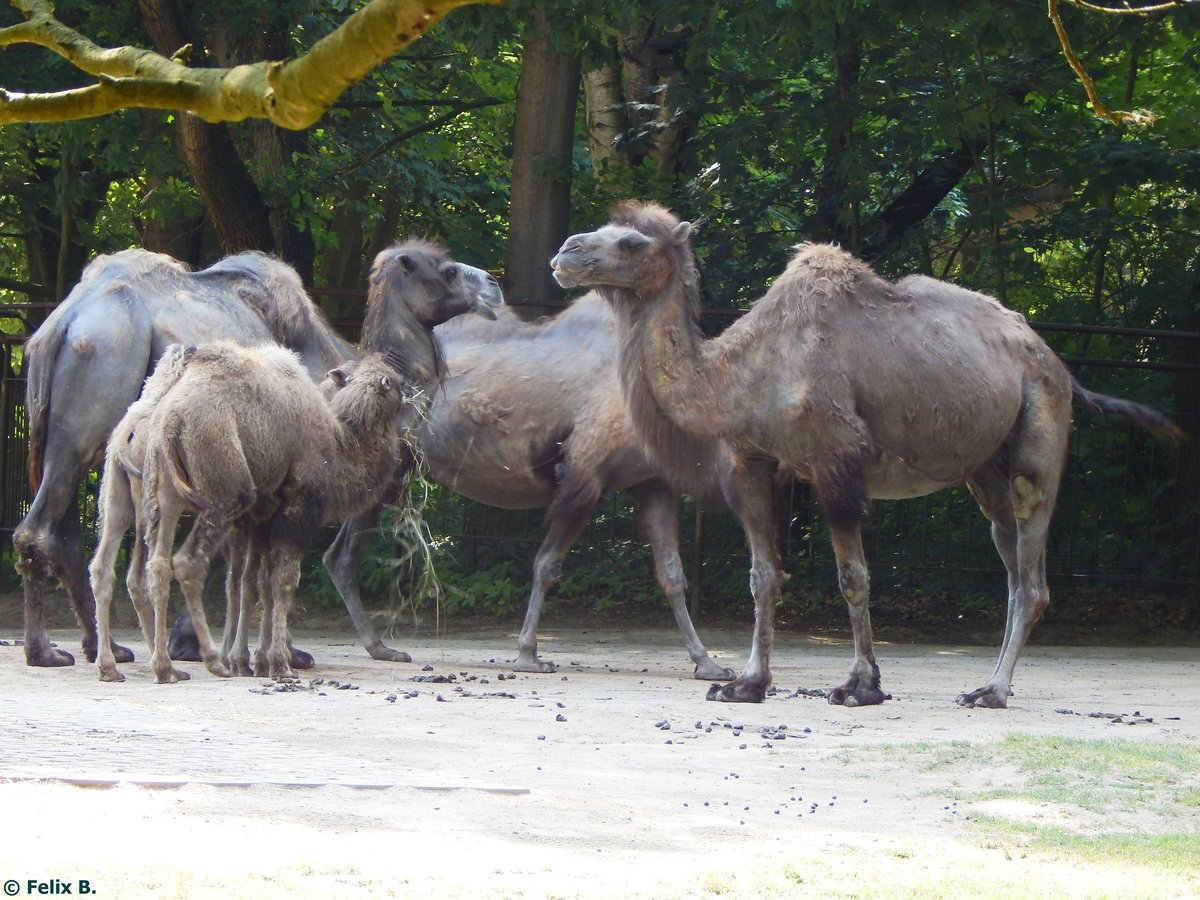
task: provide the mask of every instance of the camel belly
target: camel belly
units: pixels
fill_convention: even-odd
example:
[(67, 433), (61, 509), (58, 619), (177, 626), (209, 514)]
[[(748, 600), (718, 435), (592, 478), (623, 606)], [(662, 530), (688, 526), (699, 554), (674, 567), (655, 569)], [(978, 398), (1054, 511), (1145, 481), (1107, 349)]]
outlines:
[(966, 477), (944, 480), (930, 477), (918, 471), (898, 458), (884, 456), (868, 466), (865, 474), (869, 496), (875, 499), (905, 499), (927, 495), (962, 482)]

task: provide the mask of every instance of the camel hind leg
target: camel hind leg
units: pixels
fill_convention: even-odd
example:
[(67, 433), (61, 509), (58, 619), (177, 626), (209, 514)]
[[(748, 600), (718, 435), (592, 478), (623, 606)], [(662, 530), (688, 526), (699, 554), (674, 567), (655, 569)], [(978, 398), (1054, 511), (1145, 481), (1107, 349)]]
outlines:
[(993, 539), (1007, 570), (1009, 595), (1004, 639), (991, 679), (981, 687), (958, 695), (957, 703), (970, 707), (1006, 708), (1016, 663), (1035, 624), (1040, 620), (1049, 604), (1049, 592), (1046, 579), (1046, 542), (1063, 469), (1070, 422), (1068, 409), (1032, 404), (1009, 450), (1010, 462), (1006, 472), (993, 463), (972, 478), (969, 487), (992, 524)]
[(111, 610), (116, 561), (123, 535), (135, 521), (134, 502), (129, 476), (111, 456), (105, 463), (102, 485), (101, 524), (96, 550), (89, 568), (92, 593), (95, 599), (95, 621), (98, 638), (96, 662), (100, 681), (123, 682), (125, 677), (117, 669), (111, 641)]
[(691, 660), (695, 664), (694, 677), (699, 680), (729, 681), (736, 677), (736, 672), (714, 661), (696, 632), (687, 607), (686, 592), (687, 584), (679, 551), (678, 503), (676, 494), (662, 482), (655, 481), (632, 488), (628, 491), (638, 503), (636, 516), (639, 529), (650, 545), (654, 558), (657, 580), (671, 609)]
[(183, 545), (173, 558), (173, 569), (182, 591), (193, 625), (202, 662), (209, 672), (220, 677), (230, 677), (230, 672), (222, 660), (220, 651), (215, 647), (207, 621), (203, 597), (213, 557), (221, 548), (229, 532), (229, 527), (224, 517), (212, 510), (207, 510), (198, 515)]

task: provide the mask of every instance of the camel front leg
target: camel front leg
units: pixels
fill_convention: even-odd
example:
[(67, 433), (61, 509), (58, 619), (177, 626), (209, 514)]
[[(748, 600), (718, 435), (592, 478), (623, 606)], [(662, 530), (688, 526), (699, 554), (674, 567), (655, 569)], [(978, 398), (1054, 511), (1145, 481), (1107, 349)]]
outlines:
[(679, 552), (678, 495), (662, 482), (655, 481), (628, 490), (638, 503), (636, 517), (639, 528), (652, 549), (657, 580), (671, 609), (691, 660), (695, 665), (694, 676), (697, 680), (718, 681), (730, 681), (737, 675), (732, 669), (721, 665), (712, 659), (696, 631), (688, 611), (686, 593), (687, 584)]
[(848, 680), (841, 686), (832, 690), (828, 696), (829, 704), (851, 707), (880, 704), (890, 697), (880, 689), (880, 674), (873, 650), (873, 635), (869, 612), (869, 576), (864, 552), (862, 547), (860, 526), (843, 526), (837, 527), (831, 526), (831, 537), (837, 563), (840, 589), (847, 603), (851, 622), (855, 656)]
[(101, 510), (101, 526), (96, 550), (89, 568), (92, 592), (95, 599), (95, 615), (98, 640), (96, 662), (100, 681), (121, 682), (126, 679), (117, 669), (111, 641), (111, 610), (114, 587), (116, 561), (122, 537), (135, 520), (133, 500), (128, 477), (113, 460), (106, 460), (102, 487)]
[(547, 596), (560, 579), (563, 559), (579, 537), (589, 520), (594, 507), (594, 502), (572, 506), (551, 504), (549, 529), (538, 550), (534, 561), (532, 586), (527, 610), (517, 644), (518, 656), (512, 665), (515, 671), (538, 673), (553, 673), (558, 665), (538, 658), (537, 631), (541, 611)]
[(371, 531), (379, 522), (382, 506), (378, 505), (367, 512), (343, 522), (333, 543), (324, 555), (323, 562), (349, 614), (364, 647), (372, 658), (376, 660), (411, 663), (412, 657), (406, 652), (395, 650), (385, 645), (371, 624), (363, 607), (357, 577), (357, 561), (361, 550)]
[(742, 523), (751, 552), (750, 587), (755, 606), (755, 620), (750, 654), (743, 670), (733, 681), (723, 685), (711, 685), (707, 699), (731, 702), (762, 702), (772, 681), (769, 659), (773, 641), (773, 621), (776, 604), (786, 577), (781, 568), (778, 535), (778, 522), (772, 468), (768, 463), (737, 460), (723, 480), (723, 489), (727, 501)]

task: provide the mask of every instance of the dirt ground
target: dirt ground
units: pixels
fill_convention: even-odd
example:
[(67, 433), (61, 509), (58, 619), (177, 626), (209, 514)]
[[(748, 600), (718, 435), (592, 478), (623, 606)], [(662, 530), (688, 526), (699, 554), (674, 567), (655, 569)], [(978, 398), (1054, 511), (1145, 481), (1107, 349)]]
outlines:
[[(984, 746), (1013, 733), (1200, 746), (1200, 686), (1196, 648), (1029, 648), (1019, 666), (1008, 711), (957, 708), (954, 696), (987, 680), (995, 647), (878, 645), (889, 701), (881, 707), (844, 709), (794, 691), (840, 684), (852, 656), (846, 642), (781, 634), (772, 660), (777, 691), (761, 706), (707, 703), (674, 631), (559, 629), (542, 634), (543, 655), (561, 664), (554, 675), (512, 674), (516, 634), (506, 630), (392, 635), (390, 643), (413, 654), (413, 664), (375, 663), (349, 634), (298, 634), (319, 662), (292, 691), (262, 679), (219, 679), (188, 662), (189, 683), (156, 685), (141, 638), (127, 629), (117, 635), (138, 653), (123, 684), (100, 683), (92, 664), (47, 671), (25, 667), (17, 627), (0, 628), (0, 802), (7, 833), (0, 850), (0, 880), (15, 879), (22, 897), (29, 879), (79, 884), (102, 896), (276, 896), (303, 890), (315, 896), (775, 896), (872, 895), (881, 886), (896, 895), (1022, 896), (1164, 896), (1141, 870), (1100, 865), (1083, 874), (975, 835), (972, 817), (985, 810), (963, 798), (1021, 778), (1012, 765), (974, 763), (968, 751), (950, 765), (927, 765), (928, 752)], [(713, 655), (738, 668), (748, 647), (749, 633), (700, 629)], [(993, 805), (992, 814), (1051, 819), (1061, 813), (1046, 804)], [(1175, 827), (1147, 811), (1134, 830)], [(54, 632), (55, 641), (74, 651), (79, 637), (73, 629)]]

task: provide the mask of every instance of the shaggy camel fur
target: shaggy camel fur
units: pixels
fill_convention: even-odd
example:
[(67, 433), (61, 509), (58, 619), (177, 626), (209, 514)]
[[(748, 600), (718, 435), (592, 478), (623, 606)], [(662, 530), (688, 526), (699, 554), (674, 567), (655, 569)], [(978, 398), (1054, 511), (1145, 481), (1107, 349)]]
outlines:
[[(135, 399), (164, 349), (174, 342), (193, 344), (224, 338), (250, 345), (272, 340), (297, 351), (313, 381), (356, 352), (333, 332), (306, 294), (297, 274), (288, 265), (259, 253), (237, 254), (196, 273), (169, 257), (142, 250), (130, 250), (94, 259), (83, 271), (79, 283), (26, 343), (30, 482), (35, 492), (29, 511), (12, 536), (25, 595), (25, 656), (29, 666), (73, 665), (72, 654), (50, 646), (43, 621), (42, 590), (51, 579), (58, 579), (67, 590), (83, 630), (83, 651), (90, 661), (96, 657), (94, 600), (89, 586), (76, 498), (82, 477), (99, 461), (110, 432)], [(486, 311), (503, 301), (498, 285), (487, 272), (452, 261), (442, 249), (422, 240), (400, 244), (378, 255), (370, 292), (375, 306), (382, 310), (376, 330), (396, 341), (418, 372), (437, 368), (431, 325), (468, 310)], [(360, 610), (350, 610), (364, 644), (387, 657), (388, 653)], [(133, 659), (127, 648), (114, 647), (118, 660)]]
[[(380, 487), (395, 468), (400, 439), (393, 423), (404, 409), (403, 380), (375, 353), (354, 364), (343, 388), (326, 400), (289, 351), (269, 346), (245, 348), (230, 342), (216, 342), (191, 350), (184, 372), (157, 402), (145, 427), (141, 525), (149, 552), (146, 579), (154, 617), (152, 666), (159, 682), (172, 682), (187, 676), (173, 667), (167, 654), (166, 605), (171, 575), (178, 577), (191, 615), (206, 667), (215, 674), (228, 675), (209, 634), (201, 597), (212, 556), (237, 524), (244, 525), (253, 542), (254, 567), (262, 568), (264, 620), (258, 658), (274, 677), (291, 675), (286, 619), (299, 578), (300, 551), (319, 525), (356, 513), (378, 500)], [(198, 511), (194, 525), (172, 564), (171, 545), (178, 517), (188, 508)]]
[(860, 534), (869, 498), (909, 498), (965, 482), (992, 525), (992, 537), (1009, 575), (1007, 632), (993, 673), (986, 685), (959, 695), (961, 705), (1006, 707), (1017, 657), (1049, 601), (1044, 573), (1047, 532), (1066, 456), (1073, 394), (1096, 409), (1123, 414), (1151, 432), (1178, 438), (1182, 432), (1152, 409), (1088, 391), (1075, 383), (1062, 363), (1021, 317), (989, 297), (920, 275), (891, 284), (836, 246), (803, 244), (763, 298), (718, 338), (705, 341), (699, 331), (697, 273), (688, 240), (690, 227), (658, 206), (630, 203), (617, 206), (608, 226), (568, 238), (551, 264), (563, 287), (594, 286), (612, 303), (622, 323), (621, 380), (639, 435), (654, 459), (684, 481), (698, 468), (719, 465), (725, 496), (744, 525), (752, 556), (750, 583), (756, 614), (751, 652), (745, 668), (732, 683), (710, 688), (709, 699), (760, 702), (769, 686), (774, 607), (783, 583), (777, 529), (778, 479), (810, 481), (830, 529), (843, 594), (849, 607), (856, 656), (847, 682), (829, 693), (831, 704), (861, 705), (883, 702), (868, 610), (868, 574)]

